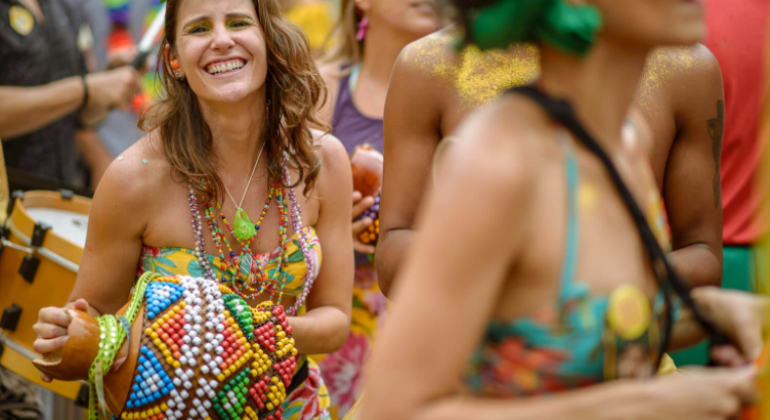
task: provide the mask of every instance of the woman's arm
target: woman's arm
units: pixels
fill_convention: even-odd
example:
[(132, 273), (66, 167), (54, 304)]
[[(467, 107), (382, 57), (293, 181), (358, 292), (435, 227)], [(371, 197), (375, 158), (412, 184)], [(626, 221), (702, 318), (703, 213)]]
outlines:
[(720, 164), (722, 139), (724, 128), (724, 96), (720, 67), (712, 53), (705, 46), (699, 45), (685, 52), (677, 49), (670, 54), (687, 54), (693, 65), (677, 74), (672, 84), (677, 127), (676, 135), (669, 154), (662, 191), (667, 211), (673, 242), (673, 252), (669, 255), (673, 265), (693, 287), (706, 286), (720, 286), (722, 275), (722, 214)]
[(307, 313), (302, 316), (290, 318), (296, 348), (302, 354), (321, 354), (334, 352), (343, 346), (347, 338), (350, 326), (352, 291), (354, 274), (353, 247), (350, 221), (352, 209), (350, 203), (352, 192), (352, 175), (349, 161), (343, 145), (333, 136), (328, 135), (319, 139), (322, 167), (314, 194), (319, 197), (321, 206), (318, 222), (315, 227), (323, 250), (323, 259), (320, 272), (307, 299)]
[(429, 183), (433, 156), (441, 138), (439, 129), (441, 96), (443, 89), (431, 75), (426, 63), (417, 61), (420, 56), (413, 43), (401, 53), (394, 67), (388, 91), (384, 115), (384, 175), (380, 216), (381, 232), (376, 251), (376, 265), (380, 289), (387, 297), (392, 297), (393, 284), (397, 269), (405, 256), (412, 240), (415, 216), (423, 195)]
[[(142, 159), (148, 156), (148, 152), (143, 151), (146, 140), (143, 139), (122, 154), (123, 161), (113, 161), (105, 173), (95, 194), (89, 218), (88, 234), (78, 278), (69, 300), (85, 299), (99, 313), (114, 313), (127, 302), (128, 296), (135, 279), (142, 246), (142, 237), (150, 216), (154, 210), (150, 205), (152, 198), (163, 192), (157, 185), (164, 185), (162, 178), (168, 176), (168, 172), (141, 163)], [(158, 159), (150, 159), (154, 165), (158, 165)]]

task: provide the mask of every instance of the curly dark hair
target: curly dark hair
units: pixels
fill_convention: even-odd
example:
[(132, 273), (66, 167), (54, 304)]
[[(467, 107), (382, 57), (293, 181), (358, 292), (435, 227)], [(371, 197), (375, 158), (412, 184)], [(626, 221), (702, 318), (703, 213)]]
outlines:
[[(326, 88), (313, 60), (305, 34), (300, 28), (284, 19), (276, 0), (252, 0), (265, 38), (267, 53), (266, 97), (268, 106), (268, 116), (263, 135), (270, 179), (280, 181), (284, 164), (284, 154), (288, 154), (291, 167), (300, 173), (295, 185), (305, 182), (305, 196), (312, 190), (321, 165), (316, 153), (310, 128), (311, 124), (330, 132), (330, 128), (316, 116), (317, 105), (326, 99)], [(158, 73), (166, 96), (153, 105), (139, 120), (139, 127), (146, 131), (159, 130), (165, 152), (177, 175), (198, 192), (206, 194), (218, 201), (223, 195), (223, 183), (218, 175), (212, 148), (212, 133), (202, 115), (197, 98), (187, 82), (176, 79), (171, 72), (164, 52), (166, 47), (175, 48), (177, 14), (181, 0), (168, 0), (165, 25), (165, 34), (160, 45)]]

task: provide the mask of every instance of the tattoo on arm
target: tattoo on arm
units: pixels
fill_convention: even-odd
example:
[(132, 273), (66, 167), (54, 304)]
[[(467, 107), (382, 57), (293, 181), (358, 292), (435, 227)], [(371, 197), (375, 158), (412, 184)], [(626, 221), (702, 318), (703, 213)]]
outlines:
[(717, 117), (707, 121), (709, 135), (712, 140), (712, 151), (715, 164), (715, 174), (713, 180), (713, 185), (714, 207), (718, 208), (721, 203), (721, 181), (720, 177), (721, 157), (721, 153), (725, 121), (725, 107), (724, 100), (717, 100)]

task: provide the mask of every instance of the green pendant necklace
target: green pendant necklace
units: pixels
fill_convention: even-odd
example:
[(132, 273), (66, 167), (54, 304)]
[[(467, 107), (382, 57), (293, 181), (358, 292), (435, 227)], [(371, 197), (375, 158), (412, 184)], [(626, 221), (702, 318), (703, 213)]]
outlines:
[(251, 221), (246, 211), (241, 207), (249, 188), (263, 151), (265, 144), (263, 143), (246, 187), (239, 204), (236, 201), (223, 181), (224, 188), (236, 206), (236, 209), (233, 228), (233, 234), (238, 240), (247, 241), (257, 234), (255, 226)]

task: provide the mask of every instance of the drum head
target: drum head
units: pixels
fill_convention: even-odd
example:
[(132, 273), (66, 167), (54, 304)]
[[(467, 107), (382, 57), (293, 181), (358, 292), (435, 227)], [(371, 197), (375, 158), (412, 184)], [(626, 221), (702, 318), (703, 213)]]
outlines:
[(64, 210), (51, 209), (45, 208), (28, 208), (27, 213), (34, 219), (51, 227), (52, 231), (62, 237), (66, 238), (81, 248), (84, 247), (86, 238), (88, 222), (88, 216), (83, 214)]

